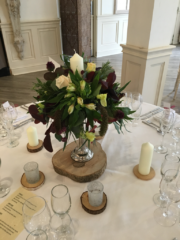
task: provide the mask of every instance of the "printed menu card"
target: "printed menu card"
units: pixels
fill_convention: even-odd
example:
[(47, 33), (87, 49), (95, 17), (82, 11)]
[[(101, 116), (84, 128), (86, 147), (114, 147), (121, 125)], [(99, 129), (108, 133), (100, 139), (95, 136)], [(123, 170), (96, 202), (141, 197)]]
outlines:
[(23, 219), (22, 208), (25, 201), (30, 198), (36, 195), (29, 191), (28, 191), (21, 187), (21, 188), (18, 189), (12, 194), (1, 204), (0, 205), (0, 240), (12, 240), (16, 239), (19, 234), (21, 233), (24, 228), (23, 223)]

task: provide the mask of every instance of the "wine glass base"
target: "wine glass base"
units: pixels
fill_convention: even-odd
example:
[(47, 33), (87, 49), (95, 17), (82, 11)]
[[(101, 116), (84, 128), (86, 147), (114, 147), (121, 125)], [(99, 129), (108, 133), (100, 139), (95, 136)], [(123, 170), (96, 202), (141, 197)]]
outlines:
[(10, 191), (10, 188), (6, 188), (0, 187), (0, 198), (2, 198), (6, 196)]
[(7, 144), (8, 149), (9, 148), (13, 148), (19, 145), (19, 142), (18, 141), (14, 141), (12, 144), (12, 142)]
[(159, 208), (154, 211), (154, 217), (157, 223), (161, 225), (162, 226), (166, 227), (170, 227), (174, 225), (176, 223), (177, 219), (177, 210), (174, 206), (170, 205), (172, 206), (169, 206), (167, 214), (165, 213), (166, 209), (164, 208)]
[(160, 193), (158, 193), (154, 195), (153, 198), (153, 202), (154, 202), (156, 206), (166, 207), (167, 203), (167, 201), (165, 198), (164, 201)]
[(154, 152), (161, 154), (163, 154), (167, 153), (168, 149), (166, 147), (162, 146), (155, 146), (154, 148)]

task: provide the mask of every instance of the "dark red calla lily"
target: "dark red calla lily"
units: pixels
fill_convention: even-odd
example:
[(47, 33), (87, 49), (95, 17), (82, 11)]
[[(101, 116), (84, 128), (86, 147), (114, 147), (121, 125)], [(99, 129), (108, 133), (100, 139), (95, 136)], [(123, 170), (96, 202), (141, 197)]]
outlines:
[(46, 121), (44, 115), (39, 113), (38, 109), (37, 109), (36, 105), (30, 105), (28, 111), (29, 109), (29, 112), (31, 115), (36, 121), (35, 123), (38, 124), (36, 123), (43, 122), (41, 123), (46, 124)]

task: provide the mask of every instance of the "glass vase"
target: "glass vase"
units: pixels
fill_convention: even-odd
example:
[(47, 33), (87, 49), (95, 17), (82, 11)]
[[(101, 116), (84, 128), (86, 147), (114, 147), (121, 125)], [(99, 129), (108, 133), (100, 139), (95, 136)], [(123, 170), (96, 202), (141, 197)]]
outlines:
[(74, 161), (79, 162), (86, 162), (92, 159), (94, 155), (94, 154), (92, 150), (92, 145), (90, 142), (89, 145), (87, 139), (81, 138), (79, 138), (78, 145), (72, 152), (71, 155), (71, 157)]

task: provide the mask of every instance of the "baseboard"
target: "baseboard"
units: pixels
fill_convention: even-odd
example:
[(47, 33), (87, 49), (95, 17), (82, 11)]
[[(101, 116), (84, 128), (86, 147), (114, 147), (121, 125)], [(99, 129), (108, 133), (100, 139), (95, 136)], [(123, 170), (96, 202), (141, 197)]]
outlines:
[(30, 73), (35, 72), (41, 71), (45, 71), (46, 69), (46, 64), (42, 64), (38, 65), (30, 66), (20, 68), (12, 69), (11, 68), (12, 74), (13, 75), (18, 75)]

